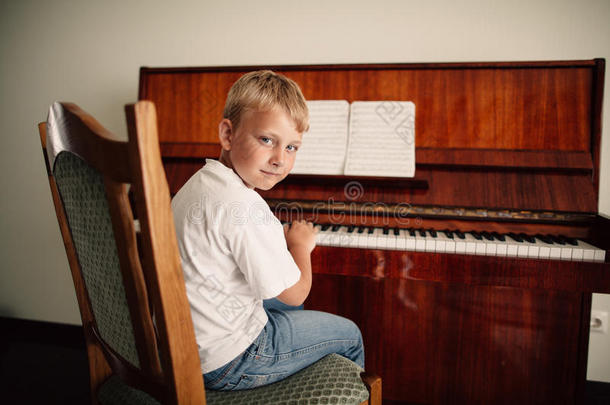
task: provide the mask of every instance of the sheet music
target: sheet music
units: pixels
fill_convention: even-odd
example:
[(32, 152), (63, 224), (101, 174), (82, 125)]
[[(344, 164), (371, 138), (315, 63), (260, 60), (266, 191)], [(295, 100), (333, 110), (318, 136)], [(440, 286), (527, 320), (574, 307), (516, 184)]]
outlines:
[(415, 173), (415, 103), (404, 101), (360, 101), (351, 103), (350, 124), (346, 159), (344, 171), (344, 175), (399, 177), (413, 177)]
[(303, 142), (297, 154), (295, 164), (291, 174), (313, 174), (342, 175), (345, 161), (348, 132), (348, 119), (350, 107), (346, 100), (316, 100), (307, 102), (310, 116), (310, 129), (303, 136)]

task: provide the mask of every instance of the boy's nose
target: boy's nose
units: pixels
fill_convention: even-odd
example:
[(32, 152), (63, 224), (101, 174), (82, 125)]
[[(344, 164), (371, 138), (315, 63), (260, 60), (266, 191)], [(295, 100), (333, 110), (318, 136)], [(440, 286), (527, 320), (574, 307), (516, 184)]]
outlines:
[(277, 151), (272, 155), (271, 160), (272, 165), (276, 166), (277, 167), (282, 167), (284, 164), (284, 155), (283, 151), (279, 150), (280, 151)]

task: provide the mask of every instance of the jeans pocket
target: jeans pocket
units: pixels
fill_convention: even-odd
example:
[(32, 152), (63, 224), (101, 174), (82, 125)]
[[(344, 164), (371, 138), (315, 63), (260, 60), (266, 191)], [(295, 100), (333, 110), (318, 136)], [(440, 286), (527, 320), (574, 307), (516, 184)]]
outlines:
[(256, 358), (260, 355), (265, 353), (268, 340), (268, 332), (267, 328), (263, 328), (262, 330), (249, 347), (245, 351), (246, 355), (252, 358)]
[(246, 374), (241, 376), (241, 377), (237, 383), (232, 389), (233, 390), (244, 390), (252, 388), (255, 380), (256, 379), (252, 377), (254, 376), (246, 375)]

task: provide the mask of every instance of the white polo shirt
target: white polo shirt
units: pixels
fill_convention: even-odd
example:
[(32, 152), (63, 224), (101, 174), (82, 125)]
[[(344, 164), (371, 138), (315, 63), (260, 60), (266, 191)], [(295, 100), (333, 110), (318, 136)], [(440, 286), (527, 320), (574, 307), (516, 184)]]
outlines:
[(234, 359), (248, 347), (262, 330), (268, 319), (262, 305), (262, 300), (275, 297), (300, 279), (300, 271), (287, 248), (283, 228), (264, 200), (256, 191), (248, 188), (234, 171), (216, 160), (206, 159), (206, 165), (193, 175), (173, 198), (172, 205), (183, 270), (203, 373), (215, 370)]

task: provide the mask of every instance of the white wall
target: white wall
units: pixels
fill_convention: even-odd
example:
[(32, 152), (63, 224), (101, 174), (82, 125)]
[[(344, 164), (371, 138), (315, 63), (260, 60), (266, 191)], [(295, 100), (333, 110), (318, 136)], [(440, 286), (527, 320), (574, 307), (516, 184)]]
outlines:
[[(0, 169), (3, 174), (0, 183), (4, 196), (0, 201), (0, 264), (0, 316), (74, 323), (80, 322), (68, 268), (52, 205), (35, 124), (45, 119), (48, 106), (55, 100), (74, 101), (95, 116), (112, 131), (125, 135), (123, 105), (137, 99), (138, 70), (140, 66), (180, 66), (284, 64), (484, 61), (585, 59), (599, 57), (610, 58), (610, 0), (504, 0), (330, 1), (326, 0), (249, 2), (231, 1), (164, 1), (4, 0), (0, 6)], [(594, 335), (591, 340), (589, 379), (610, 381), (610, 340), (607, 335)], [(610, 215), (610, 142), (607, 128), (603, 137), (600, 211)], [(594, 307), (610, 311), (609, 296), (595, 296)], [(610, 123), (609, 95), (607, 78), (604, 128)]]

